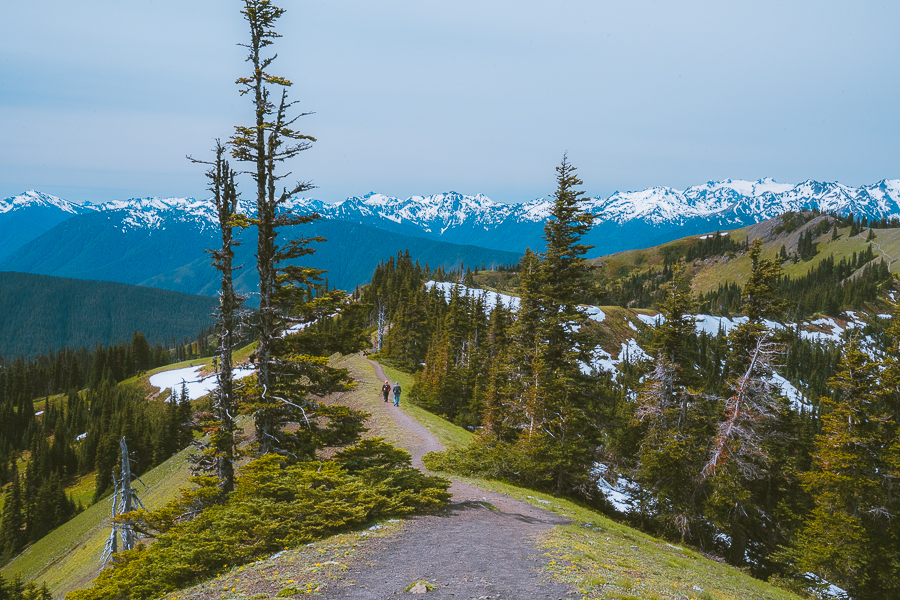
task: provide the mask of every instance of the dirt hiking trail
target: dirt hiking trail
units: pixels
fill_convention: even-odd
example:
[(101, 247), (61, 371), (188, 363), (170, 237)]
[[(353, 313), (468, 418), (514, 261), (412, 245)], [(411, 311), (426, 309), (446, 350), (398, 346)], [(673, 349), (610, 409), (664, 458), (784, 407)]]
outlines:
[[(451, 506), (441, 514), (416, 517), (407, 521), (397, 535), (379, 541), (380, 549), (368, 555), (365, 563), (351, 564), (340, 583), (330, 585), (324, 595), (329, 599), (378, 600), (399, 597), (421, 597), (404, 590), (415, 581), (426, 581), (435, 587), (423, 596), (430, 599), (514, 600), (537, 599), (560, 599), (570, 595), (567, 586), (549, 579), (541, 570), (549, 560), (538, 548), (536, 536), (557, 525), (567, 523), (567, 519), (496, 492), (489, 491), (453, 480)], [(428, 429), (390, 401), (386, 403), (381, 399), (380, 384), (387, 378), (379, 364), (369, 360), (372, 369), (353, 370), (361, 387), (374, 390), (371, 401), (362, 408), (372, 414), (371, 424), (392, 425), (398, 430), (398, 444), (411, 453), (414, 465), (423, 470), (422, 457), (426, 452), (442, 450), (442, 445)]]

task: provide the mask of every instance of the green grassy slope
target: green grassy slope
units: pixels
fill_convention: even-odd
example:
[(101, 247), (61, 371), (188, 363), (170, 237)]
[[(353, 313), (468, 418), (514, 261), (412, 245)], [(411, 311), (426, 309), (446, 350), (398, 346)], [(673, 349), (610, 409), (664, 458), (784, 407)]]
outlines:
[[(59, 527), (31, 546), (2, 569), (5, 578), (20, 574), (24, 579), (47, 583), (55, 597), (62, 597), (66, 592), (88, 586), (99, 570), (99, 560), (110, 531), (108, 523), (112, 506), (107, 500), (101, 500), (67, 523)], [(159, 508), (179, 495), (180, 489), (189, 483), (188, 455), (193, 451), (189, 447), (141, 477), (149, 489), (136, 482), (138, 495), (148, 509)], [(191, 366), (204, 366), (209, 370), (212, 358), (186, 361), (158, 368), (118, 384), (138, 386), (149, 398), (158, 392), (148, 381), (149, 376), (159, 372)], [(95, 473), (91, 473), (77, 480), (67, 491), (77, 501), (87, 504), (93, 498)], [(244, 361), (256, 346), (255, 342), (235, 352), (235, 361)]]
[[(662, 268), (665, 254), (684, 249), (697, 242), (699, 236), (691, 236), (657, 246), (639, 250), (626, 251), (591, 259), (605, 278), (614, 278), (647, 271), (651, 267), (658, 271)], [(742, 284), (750, 270), (750, 261), (744, 252), (732, 255), (695, 261), (688, 268), (692, 289), (695, 294), (701, 294), (717, 288), (721, 283), (732, 282)], [(809, 260), (796, 263), (789, 261), (783, 263), (783, 271), (786, 276), (793, 278), (804, 276), (824, 259), (833, 255), (836, 262), (865, 251), (870, 242), (866, 240), (869, 230), (865, 229), (858, 235), (849, 237), (850, 227), (838, 229), (839, 237), (832, 241), (831, 230), (813, 239), (817, 246), (818, 253)], [(729, 236), (737, 242), (759, 238), (764, 242), (763, 258), (775, 258), (784, 244), (788, 255), (796, 251), (801, 234), (829, 217), (820, 215), (792, 232), (777, 232), (776, 228), (782, 222), (780, 217), (728, 232)], [(871, 242), (877, 260), (884, 258), (892, 272), (900, 274), (900, 229), (874, 229), (876, 236)]]
[[(56, 599), (69, 591), (87, 586), (95, 577), (99, 569), (99, 561), (110, 530), (108, 523), (111, 510), (110, 503), (104, 500), (92, 506), (65, 524), (59, 527), (31, 546), (3, 568), (3, 577), (10, 578), (17, 574), (28, 580), (47, 583)], [(179, 489), (188, 484), (189, 476), (187, 458), (192, 449), (188, 448), (174, 456), (145, 475), (141, 479), (150, 489), (146, 490), (137, 482), (135, 486), (139, 496), (148, 509), (158, 508), (178, 496)]]

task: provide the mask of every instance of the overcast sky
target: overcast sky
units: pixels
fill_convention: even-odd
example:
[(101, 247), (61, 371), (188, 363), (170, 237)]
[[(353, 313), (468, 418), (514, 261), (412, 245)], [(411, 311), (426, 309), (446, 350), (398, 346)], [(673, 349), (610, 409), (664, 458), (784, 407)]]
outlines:
[[(374, 191), (403, 198), (453, 190), (511, 203), (533, 199), (553, 192), (555, 167), (566, 150), (591, 196), (664, 185), (680, 189), (710, 180), (773, 178), (792, 183), (813, 179), (859, 185), (900, 176), (900, 34), (900, 2), (822, 1), (675, 2), (575, 0), (280, 1), (287, 11), (279, 23), (278, 59), (271, 70), (296, 82), (290, 93), (302, 110), (316, 113), (300, 120), (300, 128), (319, 140), (290, 166), (296, 177), (319, 186), (309, 195), (330, 201)], [(148, 0), (0, 1), (0, 199), (33, 188), (77, 201), (102, 201), (142, 196), (206, 196), (204, 172), (184, 156), (208, 157), (216, 137), (227, 139), (234, 125), (252, 120), (250, 101), (239, 96), (234, 80), (247, 72), (241, 43), (247, 38), (238, 0)]]

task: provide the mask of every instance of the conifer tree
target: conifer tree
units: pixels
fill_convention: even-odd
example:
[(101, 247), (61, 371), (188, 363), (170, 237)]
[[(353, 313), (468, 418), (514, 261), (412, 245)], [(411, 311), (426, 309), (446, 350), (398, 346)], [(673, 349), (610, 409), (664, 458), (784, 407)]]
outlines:
[[(530, 337), (534, 329), (534, 346), (530, 344), (523, 364), (526, 386), (520, 392), (520, 402), (524, 412), (522, 424), (524, 428), (519, 444), (521, 451), (530, 458), (534, 476), (559, 494), (588, 489), (591, 478), (593, 443), (591, 420), (588, 415), (587, 380), (579, 364), (589, 358), (583, 341), (586, 316), (578, 305), (588, 297), (591, 266), (583, 256), (593, 247), (580, 243), (581, 237), (590, 230), (594, 216), (581, 210), (577, 203), (584, 192), (576, 188), (583, 184), (565, 155), (557, 171), (557, 186), (550, 218), (545, 225), (546, 250), (537, 273), (522, 274), (523, 292), (518, 318), (523, 319), (522, 338)], [(529, 287), (536, 287), (537, 293), (530, 292)]]
[(814, 456), (817, 468), (804, 473), (802, 481), (816, 502), (811, 515), (787, 556), (800, 573), (809, 571), (846, 589), (852, 597), (864, 600), (897, 596), (900, 592), (900, 528), (895, 521), (900, 509), (898, 494), (898, 476), (900, 472), (900, 444), (898, 440), (900, 408), (900, 350), (900, 324), (895, 316), (891, 329), (892, 338), (886, 358), (880, 364), (870, 359), (853, 340), (844, 353), (840, 371), (831, 382), (837, 394), (823, 397), (822, 430), (816, 441)]
[(10, 486), (6, 496), (0, 521), (0, 565), (13, 558), (24, 545), (26, 540), (24, 509), (20, 480), (15, 460), (11, 464)]
[[(319, 215), (294, 215), (284, 204), (295, 194), (312, 189), (311, 183), (303, 182), (277, 190), (280, 181), (290, 175), (276, 170), (284, 163), (311, 147), (314, 138), (295, 129), (295, 121), (309, 113), (292, 114), (294, 103), (287, 98), (291, 80), (273, 74), (269, 70), (277, 55), (266, 55), (266, 50), (280, 36), (273, 26), (285, 11), (266, 0), (245, 0), (242, 12), (250, 28), (250, 41), (246, 45), (251, 74), (237, 80), (241, 94), (251, 96), (254, 112), (253, 124), (236, 127), (230, 142), (235, 159), (252, 163), (251, 175), (256, 183), (256, 217), (251, 221), (257, 228), (257, 268), (259, 276), (259, 343), (256, 355), (258, 371), (256, 388), (250, 390), (247, 405), (254, 414), (257, 451), (262, 454), (276, 452), (286, 457), (308, 456), (320, 444), (352, 441), (362, 428), (362, 415), (339, 408), (320, 405), (314, 398), (343, 388), (350, 381), (348, 372), (327, 367), (327, 359), (302, 354), (283, 333), (291, 324), (306, 324), (333, 313), (345, 302), (345, 293), (338, 291), (325, 292), (321, 280), (321, 271), (296, 265), (296, 259), (314, 252), (308, 244), (324, 240), (318, 236), (278, 242), (282, 228), (311, 223)], [(293, 434), (284, 431), (284, 424), (297, 421), (305, 426)], [(317, 417), (324, 417), (329, 424), (321, 429), (317, 424)]]
[(678, 278), (671, 287), (663, 307), (664, 318), (654, 330), (653, 352), (656, 356), (654, 367), (638, 396), (634, 419), (643, 426), (645, 431), (640, 443), (636, 479), (641, 483), (642, 509), (648, 519), (664, 532), (677, 535), (683, 540), (695, 541), (702, 538), (706, 525), (702, 513), (703, 488), (698, 474), (703, 467), (707, 440), (710, 436), (712, 416), (708, 400), (694, 389), (700, 379), (695, 366), (699, 359), (693, 343), (694, 321), (692, 314), (693, 301), (688, 287)]
[(233, 377), (233, 363), (232, 354), (239, 337), (237, 331), (241, 317), (241, 306), (245, 297), (234, 290), (233, 273), (240, 268), (233, 265), (234, 252), (233, 248), (240, 244), (234, 238), (234, 229), (247, 224), (247, 218), (239, 213), (238, 195), (235, 183), (235, 172), (224, 158), (225, 147), (217, 140), (215, 161), (207, 173), (219, 222), (222, 244), (218, 249), (208, 250), (214, 266), (221, 274), (221, 287), (219, 293), (219, 304), (216, 314), (218, 341), (216, 354), (218, 367), (216, 375), (217, 384), (213, 394), (213, 408), (211, 418), (205, 419), (203, 425), (208, 432), (210, 440), (195, 459), (195, 470), (214, 472), (224, 493), (234, 490), (235, 431), (235, 416), (237, 412), (237, 401)]
[(719, 403), (720, 415), (715, 434), (710, 442), (708, 459), (700, 474), (702, 479), (710, 488), (707, 510), (714, 523), (730, 537), (728, 556), (735, 565), (746, 562), (746, 550), (754, 530), (762, 527), (766, 518), (759, 494), (755, 495), (752, 483), (768, 477), (773, 444), (783, 443), (788, 436), (784, 434), (770, 436), (777, 430), (783, 416), (790, 408), (773, 384), (773, 367), (783, 351), (783, 346), (772, 339), (773, 333), (766, 328), (765, 319), (781, 320), (785, 306), (777, 291), (782, 269), (777, 261), (761, 258), (762, 242), (757, 238), (750, 247), (751, 271), (744, 289), (742, 308), (749, 320), (735, 328), (729, 336), (730, 347), (726, 367), (731, 374)]

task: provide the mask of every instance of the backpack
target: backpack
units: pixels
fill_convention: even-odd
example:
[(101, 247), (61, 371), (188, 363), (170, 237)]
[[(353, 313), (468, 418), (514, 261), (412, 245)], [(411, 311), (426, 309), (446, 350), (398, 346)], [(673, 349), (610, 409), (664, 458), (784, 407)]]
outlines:
[(394, 396), (402, 394), (401, 393), (401, 388), (399, 384), (397, 385), (395, 385), (393, 389)]

